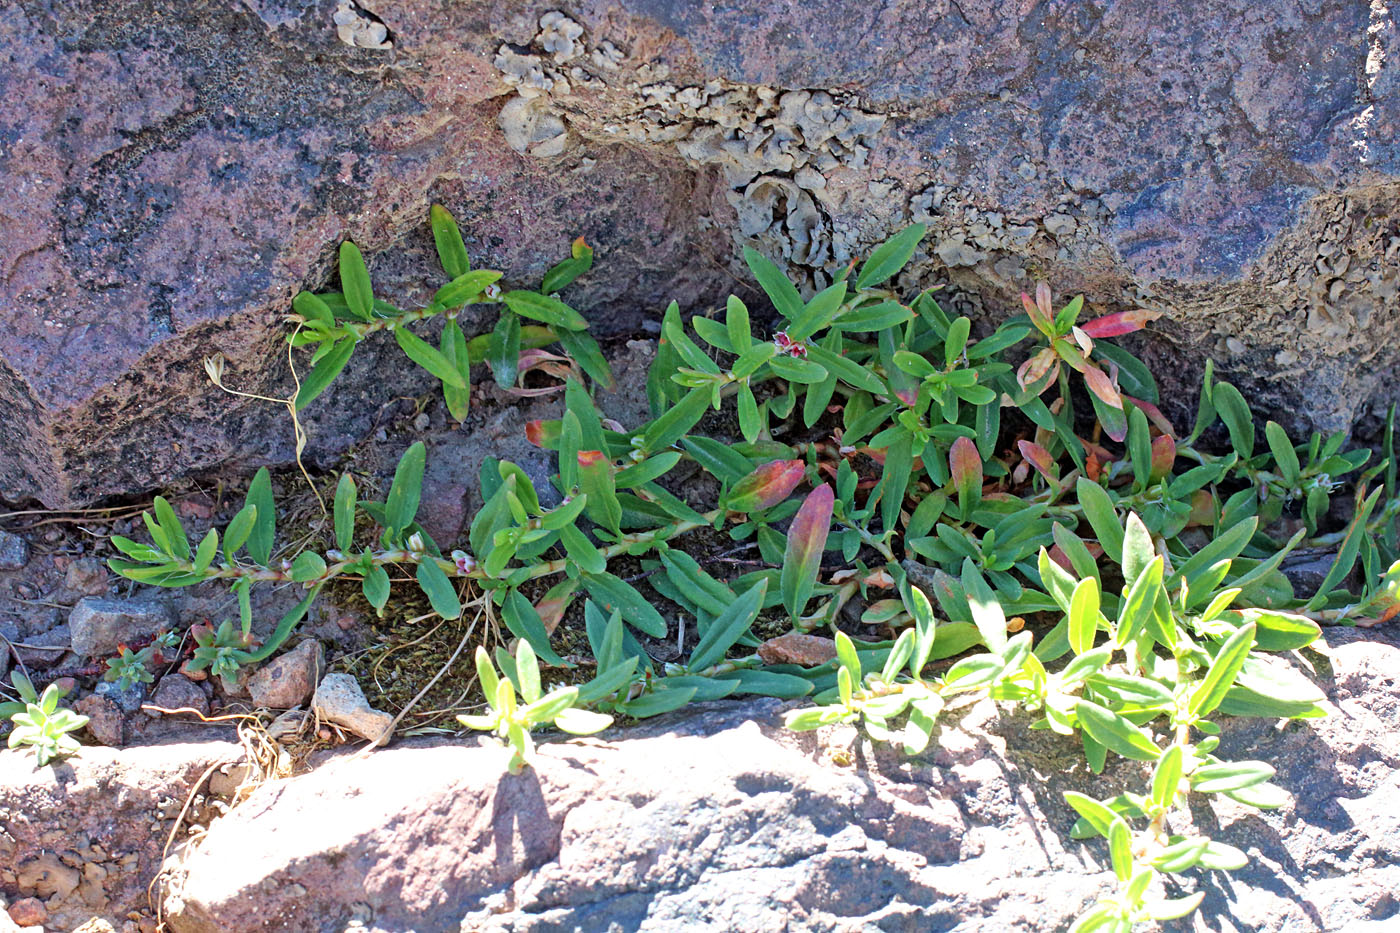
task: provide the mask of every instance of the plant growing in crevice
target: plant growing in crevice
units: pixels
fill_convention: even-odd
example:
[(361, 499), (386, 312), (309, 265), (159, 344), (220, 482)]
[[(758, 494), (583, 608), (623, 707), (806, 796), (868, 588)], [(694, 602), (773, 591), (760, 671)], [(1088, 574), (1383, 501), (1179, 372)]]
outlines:
[(19, 700), (0, 702), (0, 719), (7, 719), (12, 723), (7, 746), (13, 748), (27, 747), (33, 750), (38, 766), (43, 767), (55, 759), (75, 755), (81, 746), (71, 734), (87, 724), (90, 718), (60, 706), (60, 702), (74, 687), (73, 681), (58, 681), (48, 684), (40, 695), (28, 677), (19, 671), (12, 671), (10, 680)]
[[(928, 290), (907, 301), (889, 283), (916, 252), (925, 230), (916, 225), (896, 235), (807, 301), (772, 262), (751, 251), (745, 257), (780, 319), (764, 329), (736, 297), (713, 319), (667, 307), (646, 388), (652, 418), (625, 431), (604, 420), (582, 379), (566, 378), (559, 418), (530, 423), (526, 436), (554, 456), (553, 498), (516, 464), (488, 458), (479, 470), (482, 501), (464, 541), (437, 543), (417, 521), (427, 451), (419, 442), (404, 452), (384, 501), (363, 501), (355, 478), (343, 474), (334, 496), (331, 542), (280, 557), (270, 476), (260, 470), (228, 528), (192, 544), (164, 499), (147, 519), (150, 545), (115, 537), (114, 570), (136, 581), (169, 587), (227, 579), (239, 597), (242, 623), (197, 635), (200, 662), (224, 677), (275, 652), (332, 580), (357, 580), (368, 602), (382, 612), (398, 577), (411, 577), (439, 616), (458, 619), (466, 590), (519, 641), (516, 654), (478, 652), (478, 676), (489, 711), (464, 723), (497, 734), (513, 748), (513, 768), (528, 762), (531, 729), (599, 725), (583, 711), (638, 719), (733, 693), (815, 698), (817, 706), (789, 714), (794, 729), (859, 720), (871, 735), (919, 752), (931, 741), (948, 698), (974, 692), (1034, 713), (1042, 727), (1078, 740), (1095, 772), (1111, 753), (1154, 764), (1149, 793), (1069, 801), (1083, 816), (1075, 834), (1107, 836), (1120, 890), (1086, 912), (1079, 929), (1115, 929), (1196, 906), (1164, 899), (1154, 878), (1193, 867), (1228, 868), (1240, 860), (1230, 847), (1173, 828), (1186, 795), (1221, 793), (1256, 807), (1282, 802), (1265, 764), (1218, 759), (1217, 714), (1301, 719), (1322, 713), (1311, 686), (1270, 674), (1259, 653), (1304, 648), (1326, 623), (1391, 618), (1400, 604), (1395, 460), (1344, 448), (1341, 434), (1296, 444), (1269, 422), (1261, 446), (1244, 397), (1207, 367), (1193, 432), (1183, 436), (1159, 409), (1158, 387), (1144, 364), (1108, 339), (1141, 329), (1157, 315), (1141, 308), (1084, 321), (1079, 298), (1054, 311), (1046, 288), (1017, 316), (976, 337), (971, 319), (947, 315)], [(308, 387), (325, 389), (360, 338), (391, 329), (409, 356), (439, 377), (455, 416), (475, 362), (510, 384), (529, 346), (555, 342), (596, 383), (611, 378), (577, 314), (549, 295), (588, 268), (592, 256), (582, 246), (534, 292), (490, 293), (498, 276), (470, 271), (456, 226), (435, 209), (433, 230), (449, 281), (426, 309), (404, 313), (374, 298), (357, 249), (342, 248), (342, 293), (300, 297), (293, 342), (320, 345)], [(591, 680), (544, 694), (537, 666), (573, 667), (554, 647), (551, 631), (578, 600), (595, 668)], [(813, 666), (764, 662), (758, 630), (834, 633), (837, 660)], [(307, 595), (256, 651), (251, 646), (250, 586), (299, 584)], [(1316, 592), (1298, 594), (1279, 567), (1299, 547), (1334, 550), (1332, 567)], [(451, 333), (457, 308), (498, 298), (506, 307), (495, 330), (470, 341)], [(736, 574), (689, 540), (727, 538), (751, 557)], [(441, 314), (449, 318), (441, 346), (429, 353), (404, 325)], [(738, 436), (707, 436), (701, 421), (716, 409), (732, 410)], [(1352, 508), (1343, 528), (1329, 525), (1344, 476)], [(646, 645), (675, 637), (680, 659), (658, 664)], [(1220, 421), (1233, 449), (1218, 453), (1202, 441)], [(871, 638), (850, 637), (852, 602)], [(1071, 372), (1083, 378), (1090, 406), (1077, 402)], [(933, 677), (930, 663), (958, 659)]]

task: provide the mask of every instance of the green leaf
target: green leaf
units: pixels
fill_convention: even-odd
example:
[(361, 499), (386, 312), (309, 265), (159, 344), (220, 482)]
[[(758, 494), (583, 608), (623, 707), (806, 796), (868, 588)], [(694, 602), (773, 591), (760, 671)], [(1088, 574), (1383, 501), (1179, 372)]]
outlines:
[(1190, 713), (1197, 717), (1206, 717), (1221, 703), (1252, 649), (1256, 627), (1251, 623), (1243, 626), (1230, 636), (1217, 652), (1205, 676), (1192, 692), (1188, 706)]
[(856, 289), (878, 286), (888, 280), (907, 264), (918, 244), (927, 232), (924, 224), (914, 224), (896, 234), (875, 249), (862, 267), (855, 284)]
[(737, 681), (738, 686), (734, 689), (734, 693), (767, 696), (785, 699), (792, 699), (804, 696), (812, 692), (813, 688), (812, 681), (797, 675), (764, 670), (741, 669), (716, 675), (716, 679)]
[(1237, 388), (1226, 382), (1217, 382), (1212, 392), (1211, 400), (1228, 430), (1234, 449), (1243, 461), (1253, 456), (1255, 433), (1250, 409)]
[(381, 612), (386, 604), (390, 593), (390, 581), (386, 571), (380, 566), (374, 565), (366, 574), (362, 582), (362, 592), (366, 599), (377, 612)]
[(1282, 426), (1273, 421), (1267, 421), (1265, 428), (1266, 438), (1280, 475), (1286, 484), (1293, 486), (1299, 482), (1301, 469), (1297, 453), (1293, 445), (1289, 440)]
[(470, 410), (470, 351), (464, 335), (456, 319), (449, 319), (443, 328), (440, 344), (441, 354), (460, 372), (464, 385), (463, 389), (443, 382), (444, 399), (451, 417), (459, 422), (465, 420)]
[(725, 327), (731, 346), (736, 354), (741, 354), (750, 347), (753, 341), (752, 336), (749, 312), (746, 306), (738, 297), (730, 295), (727, 301)]
[(751, 461), (728, 445), (704, 436), (685, 437), (681, 442), (682, 446), (694, 460), (723, 483), (733, 483), (750, 474), (753, 468)]
[(521, 327), (519, 315), (503, 310), (488, 341), (487, 360), (497, 385), (503, 388), (510, 388), (515, 385), (518, 375), (518, 367), (521, 345)]
[(1065, 799), (1080, 815), (1088, 825), (1099, 835), (1107, 837), (1111, 826), (1118, 817), (1112, 809), (1104, 804), (1079, 792), (1068, 791), (1063, 794)]
[(1100, 484), (1081, 476), (1075, 485), (1079, 504), (1105, 554), (1112, 558), (1122, 556), (1124, 534), (1110, 495)]
[(438, 350), (411, 332), (404, 326), (394, 327), (394, 336), (399, 346), (409, 358), (446, 384), (461, 389), (466, 389), (466, 382), (456, 364), (450, 361)]
[(1110, 826), (1108, 837), (1111, 863), (1116, 876), (1120, 882), (1128, 881), (1132, 874), (1131, 832), (1126, 822), (1120, 818), (1116, 818)]
[(784, 564), (781, 570), (780, 587), (784, 606), (791, 617), (798, 618), (814, 588), (830, 528), (834, 505), (834, 494), (830, 486), (822, 484), (809, 493), (793, 519), (788, 534)]
[(400, 459), (385, 505), (386, 529), (392, 539), (398, 537), (413, 523), (418, 510), (426, 458), (425, 445), (420, 441), (410, 446)]
[(581, 235), (572, 242), (570, 257), (553, 266), (544, 276), (540, 290), (542, 294), (551, 295), (565, 287), (592, 267), (594, 252)]
[(190, 552), (188, 537), (173, 509), (164, 497), (157, 495), (154, 499), (154, 511), (158, 522), (165, 534), (168, 553), (181, 560), (189, 560)]
[(304, 551), (295, 558), (291, 567), (291, 575), (294, 582), (306, 583), (324, 576), (327, 566), (323, 558), (318, 554), (312, 551)]
[(1152, 469), (1152, 445), (1148, 420), (1143, 411), (1135, 405), (1129, 408), (1127, 442), (1134, 479), (1133, 490), (1138, 491), (1145, 490), (1149, 482)]
[(654, 607), (631, 585), (610, 573), (603, 572), (595, 574), (584, 574), (581, 579), (585, 588), (604, 610), (610, 612), (617, 610), (627, 622), (646, 634), (659, 638), (666, 636), (666, 623)]
[(685, 397), (648, 425), (643, 434), (643, 450), (650, 454), (671, 446), (687, 433), (702, 418), (710, 403), (710, 390), (705, 387), (691, 389)]
[(306, 378), (301, 381), (294, 402), (295, 409), (299, 411), (325, 391), (346, 366), (356, 346), (356, 340), (347, 337), (336, 342), (329, 351), (317, 361)]
[(353, 242), (347, 240), (339, 246), (339, 270), (344, 296), (349, 310), (361, 320), (370, 321), (373, 316), (373, 295), (370, 277), (361, 252)]
[(269, 564), (275, 539), (275, 529), (276, 513), (272, 493), (270, 475), (266, 468), (262, 468), (257, 471), (249, 487), (244, 504), (254, 506), (256, 511), (252, 521), (252, 527), (247, 539), (247, 551), (254, 561), (265, 568)]
[(579, 486), (587, 498), (585, 512), (591, 520), (616, 534), (621, 532), (622, 509), (617, 494), (615, 482), (610, 463), (602, 452), (594, 450), (579, 451), (577, 457)]
[(805, 307), (788, 329), (788, 334), (791, 339), (798, 341), (805, 341), (817, 332), (827, 327), (836, 315), (844, 301), (848, 287), (846, 281), (838, 281), (816, 295)]
[(446, 619), (458, 619), (461, 615), (461, 606), (454, 586), (443, 570), (431, 556), (426, 555), (417, 564), (416, 578), (423, 591), (427, 596), (434, 612)]
[(961, 570), (961, 582), (968, 601), (970, 612), (985, 645), (993, 652), (1000, 653), (1005, 647), (1007, 640), (1007, 621), (1001, 605), (980, 571), (971, 558), (964, 558)]
[(587, 328), (587, 323), (577, 311), (560, 301), (534, 292), (516, 290), (504, 293), (501, 298), (508, 307), (518, 315), (570, 330), (583, 330)]
[(483, 291), (502, 277), (502, 273), (494, 270), (478, 270), (468, 272), (453, 279), (441, 287), (434, 293), (432, 301), (434, 305), (446, 309), (457, 308), (469, 303), (475, 303), (480, 299)]
[(334, 499), (333, 510), (334, 531), (337, 549), (343, 552), (349, 552), (353, 544), (354, 523), (357, 500), (357, 485), (349, 472), (343, 473), (338, 483)]
[(1154, 770), (1151, 787), (1151, 799), (1155, 806), (1162, 809), (1168, 809), (1175, 800), (1183, 770), (1184, 750), (1180, 744), (1172, 744), (1161, 756)]
[(602, 388), (611, 389), (615, 387), (615, 381), (610, 368), (596, 340), (585, 331), (559, 330), (558, 339), (566, 354), (577, 363), (590, 378)]
[(1129, 512), (1126, 524), (1126, 529), (1123, 536), (1121, 565), (1125, 582), (1130, 584), (1137, 579), (1157, 555), (1153, 543), (1150, 533), (1135, 512)]
[(525, 644), (529, 645), (537, 655), (551, 665), (567, 667), (571, 666), (555, 652), (550, 643), (550, 638), (543, 621), (538, 612), (528, 599), (516, 589), (511, 589), (502, 606), (501, 615), (508, 629)]
[(576, 563), (583, 572), (593, 574), (602, 573), (606, 568), (606, 558), (588, 539), (582, 532), (572, 525), (567, 525), (559, 529), (560, 538), (568, 557)]
[(299, 314), (310, 324), (321, 324), (328, 329), (335, 326), (333, 312), (323, 299), (309, 292), (303, 290), (294, 297), (292, 304), (294, 311)]
[(687, 668), (697, 672), (707, 669), (722, 660), (725, 654), (747, 631), (757, 617), (767, 590), (768, 579), (762, 579), (731, 603), (709, 626), (693, 650)]
[(442, 266), (449, 278), (455, 278), (471, 270), (467, 251), (457, 224), (449, 211), (441, 204), (433, 204), (430, 209), (430, 223), (437, 252)]
[(1083, 654), (1092, 649), (1098, 628), (1100, 596), (1098, 581), (1093, 577), (1087, 577), (1076, 585), (1071, 600), (1068, 635), (1071, 648), (1076, 655)]
[(1125, 717), (1087, 700), (1078, 700), (1074, 709), (1084, 731), (1093, 739), (1121, 756), (1135, 760), (1154, 761), (1159, 757), (1160, 751), (1147, 734)]
[(256, 506), (250, 503), (238, 511), (225, 529), (224, 538), (224, 557), (227, 562), (232, 563), (236, 552), (247, 542), (254, 527), (257, 511)]
[(1223, 793), (1236, 791), (1266, 782), (1275, 776), (1275, 769), (1266, 763), (1257, 761), (1229, 762), (1204, 765), (1192, 773), (1191, 780), (1192, 790), (1201, 793)]
[(776, 310), (785, 318), (794, 319), (803, 311), (805, 305), (796, 288), (782, 271), (771, 261), (749, 246), (744, 249), (745, 260), (760, 286), (768, 296)]
[(1373, 491), (1362, 504), (1355, 515), (1339, 549), (1335, 560), (1318, 589), (1317, 594), (1306, 604), (1305, 609), (1311, 610), (1319, 608), (1326, 603), (1328, 595), (1352, 570), (1363, 539), (1366, 535), (1367, 522), (1385, 488), (1381, 487)]
[(194, 556), (193, 562), (195, 573), (202, 573), (208, 569), (217, 553), (218, 545), (218, 532), (211, 528), (201, 541)]

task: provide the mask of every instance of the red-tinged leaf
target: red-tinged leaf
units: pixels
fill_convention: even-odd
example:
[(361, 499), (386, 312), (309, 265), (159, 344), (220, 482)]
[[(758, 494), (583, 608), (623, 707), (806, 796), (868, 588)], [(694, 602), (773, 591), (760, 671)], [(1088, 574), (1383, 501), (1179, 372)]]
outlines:
[(1022, 293), (1021, 298), (1028, 317), (1033, 325), (1047, 337), (1053, 337), (1053, 315), (1049, 312), (1048, 289), (1043, 284), (1038, 287), (1038, 297), (1041, 287), (1046, 289), (1047, 298), (1044, 309), (1031, 299), (1029, 295)]
[(526, 438), (532, 445), (546, 449), (557, 449), (561, 432), (561, 420), (541, 420), (537, 419), (527, 422), (526, 428)]
[(1213, 526), (1216, 520), (1215, 505), (1215, 500), (1212, 494), (1206, 489), (1200, 489), (1193, 493), (1191, 499), (1191, 510), (1187, 522), (1188, 526)]
[(1087, 388), (1109, 407), (1123, 410), (1123, 400), (1118, 390), (1106, 374), (1096, 366), (1088, 363), (1082, 371)]
[(981, 457), (973, 440), (961, 435), (953, 442), (949, 455), (950, 476), (958, 495), (960, 508), (965, 519), (980, 500), (983, 481), (983, 469)]
[(1049, 452), (1042, 445), (1026, 440), (1019, 440), (1018, 447), (1022, 456), (1029, 463), (1054, 486), (1058, 486), (1058, 468)]
[(1086, 457), (1085, 470), (1086, 476), (1091, 480), (1098, 483), (1103, 471), (1103, 466), (1100, 458), (1096, 452), (1090, 451)]
[(1151, 403), (1123, 394), (1122, 398), (1142, 410), (1154, 427), (1169, 437), (1175, 438), (1177, 434), (1174, 427), (1157, 406)]
[(1160, 435), (1152, 440), (1152, 451), (1150, 475), (1150, 482), (1158, 482), (1170, 474), (1176, 458), (1176, 445), (1171, 437), (1166, 435)]
[(591, 248), (587, 243), (584, 236), (580, 235), (571, 243), (571, 254), (573, 258), (578, 259), (584, 258), (586, 254), (593, 252)]
[(547, 633), (552, 634), (561, 622), (573, 598), (578, 585), (576, 581), (567, 581), (552, 588), (534, 606), (542, 620)]
[(1050, 559), (1064, 570), (1073, 575), (1077, 573), (1071, 560), (1058, 544), (1054, 544), (1047, 552)]
[(802, 480), (805, 470), (805, 461), (795, 459), (774, 461), (760, 467), (736, 483), (732, 488), (725, 504), (729, 510), (746, 513), (770, 508), (784, 501)]
[(822, 483), (810, 492), (794, 517), (789, 529), (784, 561), (780, 577), (780, 587), (784, 605), (792, 617), (797, 618), (805, 606), (816, 582), (831, 524), (834, 506), (834, 493), (831, 486)]
[(1049, 320), (1053, 321), (1054, 317), (1052, 302), (1051, 290), (1046, 282), (1038, 282), (1036, 290), (1036, 305), (1044, 317)]
[(1139, 308), (1132, 310), (1104, 315), (1080, 326), (1090, 337), (1101, 338), (1120, 336), (1140, 330), (1148, 323), (1162, 316), (1162, 312)]
[(622, 514), (620, 502), (617, 497), (615, 480), (610, 461), (600, 450), (578, 451), (577, 457), (579, 484), (587, 499), (585, 513), (591, 520), (615, 533), (619, 533)]
[(1030, 391), (1037, 395), (1041, 394), (1051, 383), (1058, 374), (1059, 358), (1053, 349), (1046, 347), (1025, 361), (1017, 371), (1017, 381), (1023, 391)]

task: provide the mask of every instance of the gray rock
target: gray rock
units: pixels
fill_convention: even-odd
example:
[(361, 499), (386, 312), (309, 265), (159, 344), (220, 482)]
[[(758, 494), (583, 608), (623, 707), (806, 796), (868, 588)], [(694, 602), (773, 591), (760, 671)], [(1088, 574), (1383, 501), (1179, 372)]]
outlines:
[(67, 656), (71, 656), (69, 649), (71, 639), (69, 624), (62, 623), (37, 634), (23, 637), (14, 649), (19, 659), (27, 666), (45, 670), (57, 665)]
[(136, 682), (122, 688), (117, 682), (104, 680), (98, 682), (94, 690), (95, 694), (109, 698), (125, 713), (133, 713), (139, 710), (146, 697), (147, 687), (146, 683)]
[(72, 650), (83, 658), (96, 659), (116, 652), (120, 644), (142, 638), (149, 638), (163, 631), (173, 629), (178, 623), (178, 615), (169, 601), (158, 597), (143, 597), (127, 599), (90, 596), (83, 598), (77, 603), (69, 617)]
[(351, 674), (338, 673), (326, 675), (316, 689), (313, 699), (313, 712), (323, 720), (345, 728), (356, 735), (381, 745), (387, 744), (391, 736), (390, 731), (394, 716), (370, 707), (358, 683)]
[[(1113, 885), (1103, 844), (1070, 839), (1075, 813), (1062, 799), (1068, 789), (1101, 796), (1144, 786), (1146, 767), (1114, 758), (1102, 776), (1090, 776), (1075, 745), (983, 702), (948, 714), (930, 751), (910, 759), (886, 745), (872, 745), (850, 727), (793, 735), (779, 726), (782, 703), (717, 704), (591, 740), (541, 743), (535, 767), (515, 776), (504, 773), (508, 752), (487, 742), (470, 748), (412, 739), (369, 757), (345, 756), (308, 775), (262, 786), (183, 860), (184, 882), (164, 903), (174, 933), (271, 931), (297, 933), (344, 926), (353, 909), (372, 912), (375, 929), (490, 933), (620, 929), (641, 931), (1058, 930)], [(1191, 814), (1197, 825), (1251, 854), (1250, 865), (1230, 875), (1183, 875), (1184, 894), (1199, 884), (1207, 894), (1198, 924), (1228, 932), (1378, 930), (1400, 916), (1393, 892), (1400, 879), (1400, 771), (1399, 635), (1394, 631), (1328, 630), (1324, 687), (1336, 714), (1285, 726), (1262, 720), (1224, 720), (1222, 756), (1269, 760), (1294, 801), (1280, 811), (1249, 811), (1220, 797), (1201, 802)]]
[[(170, 673), (160, 679), (147, 705), (171, 710), (190, 709), (202, 714), (208, 714), (210, 707), (209, 698), (200, 686), (179, 673)], [(146, 707), (145, 711), (149, 716), (158, 717), (162, 714)]]
[(324, 650), (317, 639), (305, 639), (293, 649), (265, 664), (253, 673), (247, 684), (249, 695), (256, 706), (269, 709), (289, 709), (303, 705), (312, 694), (325, 668)]
[(127, 726), (125, 714), (116, 699), (101, 692), (95, 692), (82, 698), (73, 704), (73, 710), (88, 717), (87, 732), (93, 739), (105, 746), (120, 748), (126, 744)]
[(0, 571), (10, 571), (22, 569), (27, 565), (30, 555), (29, 545), (26, 539), (10, 532), (0, 529)]

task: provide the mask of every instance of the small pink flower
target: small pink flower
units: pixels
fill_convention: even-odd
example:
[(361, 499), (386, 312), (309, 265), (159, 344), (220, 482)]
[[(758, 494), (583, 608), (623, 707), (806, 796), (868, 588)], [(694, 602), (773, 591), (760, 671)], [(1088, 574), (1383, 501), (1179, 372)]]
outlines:
[(786, 332), (780, 331), (774, 334), (773, 341), (779, 353), (798, 358), (805, 358), (807, 354), (807, 347), (801, 342), (792, 340)]

